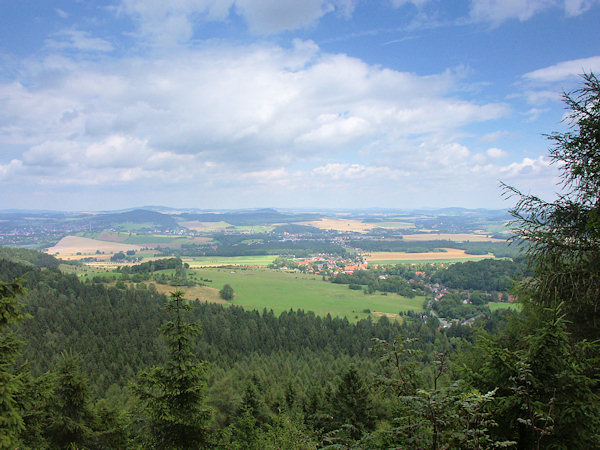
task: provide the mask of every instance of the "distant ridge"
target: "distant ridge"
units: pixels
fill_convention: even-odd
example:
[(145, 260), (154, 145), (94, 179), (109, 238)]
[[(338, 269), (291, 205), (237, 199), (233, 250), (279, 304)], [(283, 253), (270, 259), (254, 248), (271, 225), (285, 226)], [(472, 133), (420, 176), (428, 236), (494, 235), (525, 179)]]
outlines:
[(322, 217), (320, 214), (283, 214), (271, 208), (266, 208), (255, 210), (241, 210), (236, 212), (216, 213), (184, 213), (179, 216), (185, 220), (194, 220), (204, 222), (219, 222), (223, 221), (238, 226), (245, 226), (265, 224), (282, 223), (316, 220)]
[(78, 217), (83, 220), (89, 221), (93, 228), (104, 228), (113, 226), (116, 224), (128, 223), (143, 224), (152, 224), (154, 227), (162, 229), (174, 229), (179, 227), (172, 215), (163, 214), (155, 211), (137, 209), (132, 211), (81, 216)]

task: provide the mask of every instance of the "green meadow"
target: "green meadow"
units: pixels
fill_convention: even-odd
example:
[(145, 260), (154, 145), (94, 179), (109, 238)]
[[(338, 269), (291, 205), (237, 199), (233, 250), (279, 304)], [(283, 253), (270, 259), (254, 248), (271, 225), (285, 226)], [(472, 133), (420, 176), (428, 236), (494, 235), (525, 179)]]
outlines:
[(491, 312), (501, 309), (512, 309), (518, 311), (521, 309), (521, 304), (517, 303), (492, 302), (491, 302), (486, 305), (490, 308)]
[(267, 266), (272, 263), (277, 257), (277, 255), (259, 255), (255, 256), (240, 256), (234, 257), (214, 256), (182, 258), (182, 261), (189, 263), (191, 267), (198, 266), (224, 266), (228, 265), (245, 266)]
[(320, 276), (307, 275), (297, 272), (288, 272), (264, 269), (244, 268), (202, 268), (194, 270), (199, 278), (213, 280), (206, 285), (220, 290), (225, 283), (231, 285), (235, 293), (235, 297), (232, 303), (250, 309), (271, 309), (277, 314), (290, 309), (301, 309), (314, 312), (318, 315), (346, 316), (351, 321), (367, 317), (369, 313), (365, 311), (397, 314), (402, 311), (422, 311), (424, 296), (411, 299), (394, 294), (384, 295), (378, 293), (374, 295), (365, 295), (362, 291), (350, 290), (347, 285), (334, 284), (323, 280)]

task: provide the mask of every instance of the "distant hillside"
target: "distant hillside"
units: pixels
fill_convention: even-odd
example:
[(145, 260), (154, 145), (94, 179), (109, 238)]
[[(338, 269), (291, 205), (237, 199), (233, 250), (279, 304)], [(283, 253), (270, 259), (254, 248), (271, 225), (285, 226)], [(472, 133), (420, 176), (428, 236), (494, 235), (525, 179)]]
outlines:
[(233, 225), (240, 226), (245, 226), (260, 225), (278, 223), (285, 223), (314, 220), (322, 218), (317, 214), (283, 214), (273, 209), (261, 209), (257, 210), (220, 213), (201, 213), (197, 214), (191, 213), (184, 213), (178, 216), (185, 220), (195, 220), (203, 222), (226, 222)]
[(117, 227), (120, 225), (130, 223), (142, 225), (147, 224), (149, 228), (154, 228), (166, 230), (179, 228), (173, 216), (153, 211), (143, 210), (134, 210), (129, 212), (101, 214), (91, 216), (79, 217), (80, 220), (88, 222), (93, 229), (103, 229), (113, 227)]
[(59, 261), (55, 258), (47, 254), (32, 250), (23, 248), (0, 247), (0, 260), (6, 260), (28, 266), (32, 265), (41, 268), (59, 266)]

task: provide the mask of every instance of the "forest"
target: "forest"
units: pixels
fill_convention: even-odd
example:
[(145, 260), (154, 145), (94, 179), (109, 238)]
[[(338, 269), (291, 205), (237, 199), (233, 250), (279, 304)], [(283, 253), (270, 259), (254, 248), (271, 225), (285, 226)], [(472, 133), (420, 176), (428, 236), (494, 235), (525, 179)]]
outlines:
[[(148, 289), (120, 289), (60, 272), (56, 258), (29, 250), (1, 248), (0, 256), (0, 446), (7, 448), (161, 448), (285, 449), (334, 448), (530, 449), (549, 448), (583, 449), (600, 448), (600, 272), (600, 79), (587, 73), (579, 90), (565, 96), (571, 127), (567, 132), (550, 134), (550, 159), (560, 167), (563, 193), (552, 203), (504, 184), (505, 193), (517, 201), (511, 211), (514, 244), (522, 249), (525, 260), (470, 265), (466, 263), (447, 270), (447, 281), (464, 287), (494, 280), (505, 288), (509, 280), (517, 280), (511, 288), (521, 305), (520, 312), (498, 311), (471, 326), (440, 327), (436, 318), (420, 314), (404, 315), (402, 322), (369, 319), (351, 323), (345, 318), (320, 317), (303, 310), (274, 313), (188, 301), (175, 289), (168, 297)], [(398, 268), (397, 285), (406, 281)]]

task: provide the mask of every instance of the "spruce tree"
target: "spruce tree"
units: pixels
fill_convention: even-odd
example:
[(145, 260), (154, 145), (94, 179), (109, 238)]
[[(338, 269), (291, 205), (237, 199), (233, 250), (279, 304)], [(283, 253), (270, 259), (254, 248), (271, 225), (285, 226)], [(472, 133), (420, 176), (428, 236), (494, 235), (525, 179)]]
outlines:
[(562, 192), (554, 202), (547, 202), (534, 195), (524, 194), (514, 187), (504, 185), (508, 195), (516, 195), (519, 201), (512, 210), (514, 231), (518, 240), (526, 243), (525, 248), (536, 274), (522, 286), (521, 301), (525, 301), (526, 306), (552, 307), (564, 301), (564, 310), (570, 323), (569, 329), (577, 338), (600, 339), (600, 98), (600, 80), (592, 73), (582, 76), (582, 87), (570, 94), (563, 94), (568, 111), (567, 118), (570, 129), (563, 133), (553, 133), (547, 136), (554, 144), (549, 153), (550, 159), (560, 170)]
[(343, 374), (332, 400), (332, 413), (334, 420), (338, 427), (347, 429), (351, 438), (357, 440), (360, 438), (365, 431), (372, 431), (375, 424), (375, 416), (373, 412), (372, 404), (368, 389), (360, 377), (357, 370), (354, 366), (350, 366), (347, 371)]
[(190, 348), (190, 340), (200, 332), (198, 325), (186, 322), (182, 314), (191, 308), (185, 302), (181, 291), (171, 292), (171, 297), (165, 308), (168, 314), (173, 316), (173, 320), (166, 322), (162, 328), (162, 332), (168, 344), (168, 358), (164, 364), (143, 372), (139, 375), (133, 390), (140, 400), (148, 425), (149, 444), (153, 447), (164, 449), (190, 449), (207, 447), (209, 439), (208, 430), (211, 414), (205, 405), (206, 389), (206, 364), (196, 362)]
[(54, 391), (50, 398), (48, 421), (45, 432), (48, 442), (55, 448), (85, 448), (93, 435), (92, 426), (94, 418), (90, 408), (90, 392), (88, 380), (82, 372), (77, 358), (69, 353), (64, 353), (59, 360), (56, 371), (53, 375)]
[(18, 294), (22, 292), (22, 287), (18, 282), (8, 283), (0, 282), (0, 448), (15, 448), (19, 446), (19, 434), (24, 428), (24, 422), (16, 399), (22, 387), (21, 377), (15, 371), (15, 362), (20, 352), (21, 342), (16, 336), (15, 332), (7, 329), (8, 325), (19, 321), (24, 317), (20, 311), (21, 305), (17, 298)]

